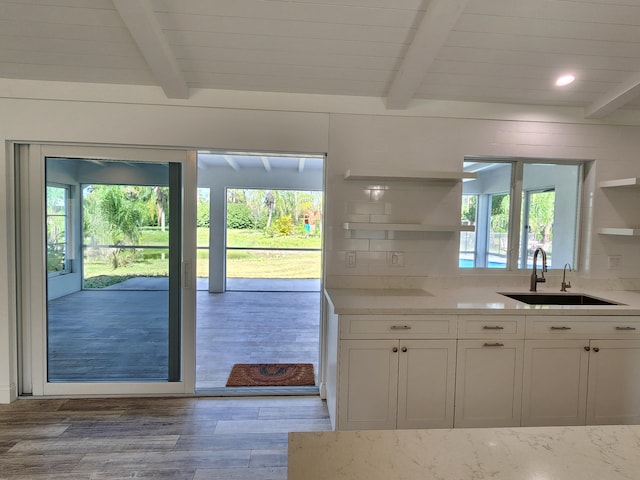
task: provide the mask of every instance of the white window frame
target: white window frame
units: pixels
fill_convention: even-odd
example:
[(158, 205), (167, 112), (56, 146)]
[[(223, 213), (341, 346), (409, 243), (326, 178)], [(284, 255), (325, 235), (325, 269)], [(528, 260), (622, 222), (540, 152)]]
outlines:
[[(502, 163), (511, 165), (510, 204), (507, 255), (507, 261), (506, 268), (468, 267), (460, 268), (461, 271), (473, 271), (478, 269), (497, 272), (522, 271), (528, 269), (525, 261), (522, 267), (518, 267), (520, 256), (520, 238), (523, 228), (521, 224), (523, 201), (522, 203), (523, 191), (524, 165), (529, 164), (566, 165), (573, 165), (578, 167), (578, 183), (575, 233), (573, 253), (573, 258), (571, 264), (574, 270), (579, 270), (580, 247), (580, 221), (582, 213), (582, 193), (584, 181), (585, 161), (577, 160), (544, 159), (534, 158), (516, 158), (466, 157), (465, 162), (485, 163), (496, 164)], [(476, 232), (481, 218), (477, 213)], [(561, 265), (553, 265), (554, 269), (562, 269)], [(462, 195), (466, 195), (463, 190)]]
[(72, 225), (71, 196), (71, 192), (72, 186), (51, 182), (47, 182), (46, 187), (60, 188), (65, 190), (65, 211), (63, 215), (51, 215), (45, 212), (46, 219), (53, 216), (59, 217), (64, 216), (65, 218), (64, 253), (64, 268), (61, 270), (47, 273), (49, 277), (54, 277), (71, 273), (70, 254), (72, 243), (73, 233), (71, 230)]

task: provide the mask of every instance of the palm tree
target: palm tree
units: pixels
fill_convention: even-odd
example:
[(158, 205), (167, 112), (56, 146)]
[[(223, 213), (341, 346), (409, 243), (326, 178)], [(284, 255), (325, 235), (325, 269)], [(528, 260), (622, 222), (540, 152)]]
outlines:
[(267, 208), (269, 213), (266, 228), (267, 230), (270, 226), (271, 222), (275, 205), (275, 197), (273, 191), (269, 190), (265, 193), (264, 204)]

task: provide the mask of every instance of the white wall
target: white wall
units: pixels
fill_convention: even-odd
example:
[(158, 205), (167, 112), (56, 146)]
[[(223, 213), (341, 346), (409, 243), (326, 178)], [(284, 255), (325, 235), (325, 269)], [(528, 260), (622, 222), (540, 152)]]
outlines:
[[(0, 139), (4, 141), (93, 143), (281, 152), (316, 153), (327, 152), (325, 222), (327, 283), (337, 285), (359, 282), (382, 282), (392, 279), (401, 282), (412, 276), (437, 279), (457, 276), (457, 234), (410, 234), (384, 238), (378, 234), (353, 236), (342, 230), (341, 223), (362, 210), (380, 208), (370, 204), (362, 186), (342, 180), (344, 169), (359, 167), (367, 168), (461, 170), (465, 155), (544, 157), (596, 160), (589, 177), (591, 182), (625, 176), (640, 176), (640, 163), (635, 159), (640, 148), (640, 127), (585, 123), (579, 110), (529, 108), (438, 102), (430, 102), (402, 112), (385, 112), (379, 99), (272, 94), (196, 92), (191, 100), (172, 102), (162, 98), (157, 89), (149, 87), (95, 86), (2, 80), (0, 88)], [(15, 296), (13, 241), (13, 190), (9, 148), (0, 157), (0, 225), (5, 226), (0, 232), (0, 402), (8, 401), (16, 393)], [(459, 220), (460, 185), (444, 190), (401, 186), (385, 195), (383, 216), (394, 221), (432, 221), (438, 223)], [(588, 261), (581, 275), (594, 278), (623, 278), (640, 276), (640, 243), (637, 238), (608, 238), (587, 231)], [(604, 193), (597, 189), (587, 193), (587, 212), (593, 213), (593, 225), (633, 223), (640, 225), (637, 196), (620, 200), (617, 193)], [(389, 249), (406, 251), (405, 267), (387, 267), (381, 260)], [(623, 259), (620, 271), (607, 271), (607, 255), (620, 254)], [(359, 258), (355, 269), (344, 266), (344, 251), (356, 249)], [(627, 113), (613, 120), (640, 123), (640, 119)]]

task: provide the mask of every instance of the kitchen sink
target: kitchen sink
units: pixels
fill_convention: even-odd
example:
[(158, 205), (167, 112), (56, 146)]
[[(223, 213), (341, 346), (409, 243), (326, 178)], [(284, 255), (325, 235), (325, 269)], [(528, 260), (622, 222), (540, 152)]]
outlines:
[(620, 305), (620, 303), (583, 294), (561, 293), (508, 293), (498, 292), (499, 294), (530, 305)]

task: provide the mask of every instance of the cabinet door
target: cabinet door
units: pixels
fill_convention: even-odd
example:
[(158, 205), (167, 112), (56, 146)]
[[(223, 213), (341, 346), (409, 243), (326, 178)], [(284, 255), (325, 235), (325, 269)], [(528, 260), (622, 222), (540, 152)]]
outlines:
[(339, 371), (338, 414), (337, 429), (396, 429), (398, 369), (398, 340), (342, 340), (340, 348)]
[(503, 427), (520, 425), (522, 384), (523, 354), (524, 340), (460, 340), (458, 342), (455, 405), (455, 427)]
[(453, 413), (455, 380), (456, 340), (404, 340), (400, 342), (399, 366), (397, 427), (410, 429), (431, 428), (453, 428)]
[(586, 424), (640, 424), (640, 340), (591, 340)]
[(585, 340), (525, 340), (522, 409), (522, 426), (575, 425), (584, 425), (586, 416), (587, 385), (589, 362), (589, 342)]

